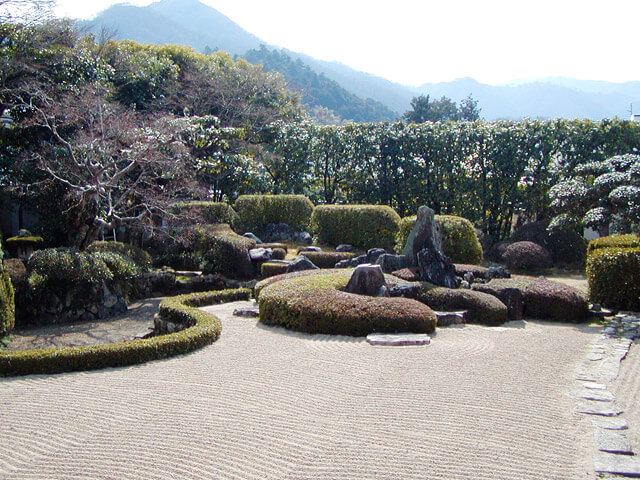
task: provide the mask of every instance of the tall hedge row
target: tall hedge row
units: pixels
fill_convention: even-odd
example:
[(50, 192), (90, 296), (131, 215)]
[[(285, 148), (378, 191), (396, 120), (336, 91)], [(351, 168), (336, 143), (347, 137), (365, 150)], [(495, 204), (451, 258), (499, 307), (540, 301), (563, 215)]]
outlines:
[(379, 247), (392, 250), (400, 221), (399, 215), (390, 206), (376, 205), (321, 205), (314, 209), (311, 221), (312, 229), (317, 236), (319, 243), (332, 245), (345, 244), (351, 244), (357, 248), (364, 249)]
[(587, 257), (586, 272), (589, 284), (591, 300), (609, 307), (638, 311), (640, 307), (640, 247), (625, 248), (615, 247), (592, 249)]
[(307, 229), (314, 207), (310, 200), (303, 195), (240, 195), (234, 204), (234, 209), (239, 216), (234, 223), (235, 230), (241, 233), (250, 232), (260, 235), (266, 225), (274, 223), (284, 223), (288, 225), (295, 231), (303, 231)]

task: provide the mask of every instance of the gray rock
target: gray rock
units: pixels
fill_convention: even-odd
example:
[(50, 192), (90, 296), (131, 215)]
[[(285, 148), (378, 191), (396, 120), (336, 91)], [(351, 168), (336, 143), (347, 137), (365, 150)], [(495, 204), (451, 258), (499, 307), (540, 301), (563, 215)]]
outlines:
[(295, 241), (302, 244), (307, 244), (307, 245), (312, 243), (312, 237), (309, 232), (304, 231), (306, 232), (298, 232), (294, 238), (294, 242)]
[(600, 390), (586, 389), (577, 393), (578, 397), (586, 400), (590, 400), (602, 402), (611, 402), (615, 400), (615, 396), (610, 392), (606, 390)]
[(238, 309), (234, 309), (233, 314), (235, 316), (248, 317), (259, 317), (259, 312), (258, 308), (236, 308)]
[(249, 250), (249, 257), (252, 262), (265, 262), (270, 260), (273, 253), (273, 250), (270, 248), (255, 248)]
[(396, 255), (384, 253), (378, 257), (375, 263), (381, 266), (384, 273), (388, 273), (410, 267), (412, 264), (411, 258), (405, 255)]
[(289, 241), (295, 239), (296, 233), (287, 224), (283, 223), (278, 223), (276, 224), (267, 224), (263, 230), (262, 237), (264, 241), (272, 242)]
[(460, 288), (467, 289), (471, 289), (471, 286), (469, 282), (465, 280), (462, 280), (460, 283)]
[(385, 250), (381, 248), (373, 248), (369, 250), (368, 249), (366, 256), (366, 263), (371, 264), (375, 264), (380, 256), (386, 254)]
[(294, 259), (290, 262), (287, 268), (287, 273), (291, 272), (307, 270), (318, 269), (318, 267), (313, 264), (307, 257), (300, 255)]
[(510, 278), (511, 276), (504, 267), (489, 267), (485, 273), (485, 278), (486, 280), (490, 280), (496, 278)]
[(258, 244), (259, 244), (263, 243), (261, 239), (259, 238), (254, 234), (250, 232), (247, 232), (243, 234), (244, 237), (249, 238), (253, 240)]
[(585, 400), (584, 401), (578, 402), (575, 408), (575, 412), (591, 415), (596, 415), (608, 417), (617, 416), (621, 414), (623, 411), (610, 402), (601, 402)]
[(323, 250), (319, 247), (315, 246), (304, 246), (298, 250), (298, 253), (307, 252), (319, 252)]
[(435, 311), (437, 319), (437, 326), (441, 327), (459, 324), (465, 324), (467, 311)]
[(448, 257), (432, 248), (425, 248), (417, 253), (417, 258), (420, 280), (427, 281), (436, 285), (454, 289), (458, 287), (458, 280), (455, 271), (455, 267)]
[(624, 430), (628, 429), (628, 425), (626, 420), (622, 418), (618, 417), (610, 417), (592, 416), (591, 421), (592, 425), (597, 428), (613, 430)]
[(389, 296), (394, 297), (417, 298), (420, 291), (420, 285), (408, 282), (404, 283), (399, 283), (394, 285), (388, 286)]
[(470, 284), (474, 282), (474, 273), (472, 272), (466, 272), (463, 276), (463, 280)]
[(349, 281), (344, 290), (345, 292), (355, 294), (373, 296), (388, 296), (388, 294), (385, 277), (380, 266), (378, 265), (363, 264), (356, 267)]
[(632, 455), (633, 453), (629, 441), (625, 435), (611, 430), (601, 429), (595, 429), (594, 434), (595, 444), (597, 449), (604, 452), (614, 453), (626, 455)]
[(474, 290), (490, 294), (494, 296), (507, 306), (507, 316), (509, 320), (520, 320), (523, 318), (524, 302), (524, 298), (520, 289), (513, 287), (499, 288), (495, 288), (490, 284), (475, 283), (472, 287)]
[(426, 248), (435, 250), (436, 252), (443, 253), (440, 224), (435, 220), (434, 211), (425, 205), (418, 208), (416, 221), (407, 239), (406, 244), (401, 253), (417, 260), (418, 253)]
[(372, 345), (395, 346), (422, 345), (428, 345), (431, 339), (428, 335), (424, 334), (405, 333), (389, 334), (372, 333), (365, 338), (367, 342)]
[(636, 477), (640, 476), (640, 457), (624, 455), (620, 455), (605, 453), (594, 455), (594, 470), (598, 473), (607, 473), (628, 476)]
[(335, 250), (338, 252), (352, 252), (354, 251), (354, 247), (352, 245), (348, 244), (341, 244), (337, 246)]

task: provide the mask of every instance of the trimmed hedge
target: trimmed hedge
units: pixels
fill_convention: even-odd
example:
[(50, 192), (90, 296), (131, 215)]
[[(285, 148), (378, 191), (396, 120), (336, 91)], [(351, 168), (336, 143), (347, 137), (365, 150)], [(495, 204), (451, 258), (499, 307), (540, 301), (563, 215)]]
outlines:
[(513, 243), (507, 246), (502, 256), (503, 261), (507, 267), (514, 270), (529, 271), (534, 271), (546, 268), (551, 267), (553, 263), (550, 252), (545, 248), (535, 243), (527, 241), (522, 241)]
[(258, 300), (262, 290), (268, 286), (269, 286), (280, 281), (301, 277), (308, 276), (325, 275), (331, 273), (341, 273), (343, 274), (347, 271), (343, 269), (314, 269), (308, 270), (284, 273), (266, 278), (256, 283), (254, 287), (254, 297)]
[(241, 233), (251, 232), (260, 236), (265, 226), (274, 223), (285, 223), (295, 231), (302, 231), (307, 230), (314, 207), (310, 200), (302, 195), (240, 195), (234, 204), (234, 208), (238, 215), (233, 227)]
[(87, 247), (86, 252), (92, 253), (97, 252), (110, 252), (117, 253), (123, 256), (128, 257), (138, 265), (146, 270), (152, 265), (152, 258), (150, 254), (138, 247), (125, 243), (114, 241), (97, 241), (92, 243)]
[(621, 235), (614, 235), (602, 237), (592, 240), (588, 243), (587, 250), (587, 255), (589, 255), (595, 250), (614, 247), (619, 248), (640, 248), (640, 236), (633, 234), (625, 234)]
[(372, 297), (347, 293), (339, 290), (347, 285), (353, 270), (340, 271), (281, 279), (262, 289), (259, 298), (260, 322), (266, 325), (274, 325), (308, 333), (316, 333), (358, 336), (365, 336), (373, 332), (406, 332), (429, 333), (434, 331), (437, 320), (434, 312), (427, 306), (408, 298)]
[(313, 264), (322, 269), (330, 269), (334, 268), (337, 262), (355, 257), (355, 253), (351, 252), (345, 252), (323, 251), (318, 252), (310, 251), (303, 251), (299, 253), (309, 259)]
[(250, 291), (246, 289), (238, 289), (185, 295), (167, 299), (161, 303), (159, 313), (170, 320), (174, 319), (194, 326), (174, 333), (150, 338), (108, 344), (54, 349), (45, 349), (18, 351), (0, 351), (0, 375), (10, 375), (46, 374), (126, 366), (183, 354), (187, 353), (212, 343), (220, 336), (221, 324), (217, 317), (196, 308), (205, 305), (237, 300), (246, 300), (250, 298)]
[(467, 322), (493, 326), (502, 324), (507, 321), (507, 307), (498, 299), (491, 295), (484, 293), (466, 289), (451, 289), (428, 284), (424, 284), (417, 298), (417, 300), (436, 310), (452, 311), (459, 310), (467, 310)]
[[(453, 263), (470, 264), (478, 264), (482, 262), (483, 258), (483, 251), (472, 223), (468, 220), (462, 217), (450, 215), (435, 215), (435, 220), (440, 224), (441, 228), (443, 249), (445, 254), (451, 259)], [(408, 237), (416, 221), (416, 216), (409, 216), (401, 219), (395, 241), (395, 252), (402, 252), (406, 243)]]
[(350, 244), (357, 248), (365, 250), (377, 247), (389, 250), (393, 248), (400, 218), (398, 214), (389, 206), (375, 205), (323, 205), (315, 207), (311, 220), (312, 230), (318, 237), (318, 243), (331, 245)]
[(288, 266), (286, 263), (272, 262), (267, 261), (261, 265), (261, 277), (271, 277), (282, 274), (286, 273)]
[(238, 219), (238, 215), (232, 207), (228, 204), (223, 202), (201, 201), (193, 201), (189, 202), (179, 202), (171, 206), (172, 210), (177, 214), (185, 214), (200, 219), (205, 223), (214, 224), (232, 224)]
[(640, 247), (630, 248), (603, 248), (599, 246), (591, 250), (587, 258), (586, 272), (589, 284), (590, 295), (593, 302), (600, 303), (608, 307), (638, 311), (640, 310)]
[(506, 288), (517, 288), (522, 292), (524, 301), (523, 312), (525, 317), (540, 319), (547, 319), (559, 321), (577, 322), (587, 320), (589, 317), (587, 296), (578, 290), (562, 283), (539, 278), (528, 278), (519, 276), (508, 279), (494, 279), (483, 285), (482, 290), (488, 292), (493, 290), (497, 296), (500, 291)]

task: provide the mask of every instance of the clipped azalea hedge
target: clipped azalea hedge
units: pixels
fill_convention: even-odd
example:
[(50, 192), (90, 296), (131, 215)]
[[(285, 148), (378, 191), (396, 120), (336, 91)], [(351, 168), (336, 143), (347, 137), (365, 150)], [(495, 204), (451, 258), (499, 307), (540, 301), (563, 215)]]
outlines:
[(596, 250), (606, 248), (640, 248), (640, 236), (633, 234), (623, 234), (619, 235), (613, 235), (601, 237), (590, 241), (587, 247), (587, 255), (589, 255)]
[(377, 205), (323, 205), (315, 207), (311, 220), (312, 229), (318, 237), (318, 243), (331, 245), (350, 244), (358, 248), (365, 250), (378, 247), (388, 250), (392, 250), (400, 221), (399, 215), (389, 206)]
[(233, 225), (235, 229), (241, 233), (250, 232), (260, 235), (267, 224), (285, 223), (295, 231), (303, 231), (307, 229), (314, 208), (312, 202), (306, 197), (302, 195), (288, 195), (240, 195), (234, 204), (234, 208), (238, 215)]
[(587, 257), (586, 274), (588, 279), (590, 295), (592, 301), (603, 304), (607, 307), (640, 311), (640, 248), (620, 248), (612, 247), (592, 249)]
[[(470, 221), (462, 217), (450, 215), (435, 215), (435, 219), (440, 225), (441, 229), (443, 249), (445, 254), (450, 257), (454, 263), (467, 264), (480, 264), (483, 259), (483, 252), (482, 247), (475, 232), (473, 225)], [(398, 225), (398, 231), (395, 240), (395, 251), (401, 253), (405, 246), (410, 233), (416, 221), (416, 215), (402, 218)]]
[(169, 320), (194, 325), (175, 333), (143, 339), (108, 344), (50, 349), (42, 349), (18, 351), (0, 351), (0, 374), (7, 375), (46, 374), (124, 366), (137, 364), (187, 353), (212, 343), (220, 336), (221, 324), (218, 318), (197, 308), (199, 306), (230, 301), (249, 299), (251, 292), (247, 288), (181, 295), (164, 300), (160, 305), (159, 314)]
[[(434, 312), (424, 304), (408, 298), (373, 297), (347, 293), (339, 290), (346, 286), (354, 270), (349, 270), (319, 274), (303, 275), (277, 279), (260, 289), (259, 300), (260, 322), (266, 325), (279, 326), (298, 331), (315, 334), (332, 334), (354, 336), (365, 336), (374, 332), (404, 332), (429, 333), (435, 330), (437, 320)], [(393, 281), (392, 277), (387, 276), (388, 281)]]

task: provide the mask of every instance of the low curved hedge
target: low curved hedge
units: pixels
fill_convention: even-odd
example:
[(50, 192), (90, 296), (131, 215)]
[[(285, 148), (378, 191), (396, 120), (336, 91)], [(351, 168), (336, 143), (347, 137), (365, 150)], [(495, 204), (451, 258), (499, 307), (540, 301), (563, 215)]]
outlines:
[(588, 280), (591, 300), (612, 308), (627, 309), (636, 311), (640, 310), (640, 248), (598, 248), (591, 250), (587, 258), (586, 273)]
[(295, 231), (302, 231), (307, 229), (314, 208), (312, 202), (303, 195), (240, 195), (233, 205), (238, 216), (233, 225), (235, 229), (241, 233), (251, 232), (260, 236), (265, 226), (274, 223), (285, 223)]
[(278, 280), (262, 288), (259, 297), (260, 322), (266, 325), (280, 326), (301, 332), (358, 336), (365, 336), (373, 332), (404, 332), (429, 333), (434, 331), (437, 320), (434, 312), (424, 304), (407, 298), (373, 297), (352, 294), (340, 291), (348, 282), (353, 270), (296, 276)]
[(349, 244), (364, 250), (379, 247), (389, 251), (393, 248), (400, 218), (398, 214), (389, 206), (375, 205), (320, 205), (315, 208), (311, 220), (312, 229), (318, 237), (318, 243), (330, 245)]
[(217, 317), (196, 308), (205, 305), (237, 300), (248, 300), (251, 292), (247, 289), (236, 289), (183, 295), (167, 299), (160, 304), (159, 314), (170, 320), (185, 323), (192, 323), (193, 326), (175, 333), (144, 339), (98, 345), (52, 349), (43, 349), (19, 351), (0, 351), (0, 374), (8, 375), (48, 374), (74, 371), (98, 369), (131, 365), (187, 353), (214, 342), (220, 336), (221, 324)]
[[(435, 215), (435, 220), (440, 224), (442, 237), (442, 246), (445, 254), (451, 259), (453, 263), (468, 264), (480, 264), (483, 259), (483, 251), (472, 223), (468, 220), (462, 217), (450, 215)], [(398, 232), (396, 236), (395, 251), (400, 253), (404, 248), (408, 237), (416, 221), (417, 216), (413, 216), (405, 217), (400, 220)]]
[(467, 289), (452, 289), (426, 284), (418, 295), (417, 300), (436, 310), (452, 311), (459, 310), (467, 310), (467, 322), (492, 326), (499, 325), (507, 321), (507, 307), (498, 299), (492, 295)]

